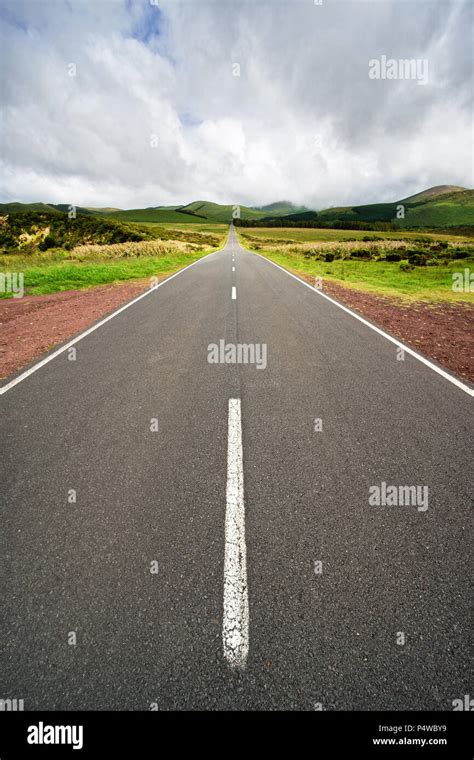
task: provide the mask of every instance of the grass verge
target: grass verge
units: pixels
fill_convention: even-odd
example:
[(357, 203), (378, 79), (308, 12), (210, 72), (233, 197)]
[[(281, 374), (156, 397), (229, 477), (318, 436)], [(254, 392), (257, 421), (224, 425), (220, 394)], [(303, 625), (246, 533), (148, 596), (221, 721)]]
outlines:
[[(129, 280), (169, 276), (211, 252), (220, 250), (225, 244), (227, 236), (220, 239), (220, 246), (211, 248), (180, 242), (167, 241), (165, 244), (160, 242), (127, 243), (101, 246), (95, 245), (78, 247), (72, 251), (55, 250), (32, 256), (8, 254), (0, 257), (0, 273), (23, 274), (24, 295), (44, 295), (62, 291), (82, 289)], [(0, 298), (11, 298), (12, 293), (5, 289), (0, 291)]]
[[(286, 250), (282, 247), (262, 247), (257, 252), (297, 275), (331, 280), (346, 287), (386, 296), (399, 298), (406, 302), (420, 301), (431, 302), (474, 302), (474, 293), (465, 287), (461, 292), (453, 290), (453, 274), (464, 274), (465, 270), (472, 273), (474, 269), (474, 260), (473, 256), (463, 259), (447, 259), (435, 266), (416, 266), (407, 271), (402, 268), (403, 261), (369, 260), (357, 260), (349, 258), (336, 258), (331, 261), (305, 255), (305, 249)], [(241, 236), (241, 243), (252, 251), (252, 247), (245, 236)]]

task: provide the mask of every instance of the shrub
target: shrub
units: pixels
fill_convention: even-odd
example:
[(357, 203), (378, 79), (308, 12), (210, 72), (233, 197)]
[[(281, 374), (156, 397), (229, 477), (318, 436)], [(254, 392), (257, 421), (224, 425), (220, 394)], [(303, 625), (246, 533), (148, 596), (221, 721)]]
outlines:
[(431, 251), (436, 252), (440, 252), (444, 250), (448, 247), (448, 242), (446, 241), (437, 241), (429, 246), (430, 250)]
[(44, 239), (40, 244), (39, 246), (39, 250), (44, 251), (45, 251), (51, 248), (57, 247), (58, 244), (55, 238), (51, 235), (47, 235)]
[(414, 266), (425, 266), (426, 264), (427, 259), (426, 255), (418, 253), (413, 253), (408, 256), (408, 262)]
[(389, 262), (396, 262), (401, 261), (402, 258), (400, 254), (396, 252), (391, 252), (386, 255), (385, 260)]
[(362, 249), (356, 249), (351, 252), (351, 258), (366, 258), (370, 259), (372, 256), (372, 252), (368, 250)]
[(325, 261), (327, 262), (333, 262), (335, 257), (333, 253), (326, 253), (325, 256)]

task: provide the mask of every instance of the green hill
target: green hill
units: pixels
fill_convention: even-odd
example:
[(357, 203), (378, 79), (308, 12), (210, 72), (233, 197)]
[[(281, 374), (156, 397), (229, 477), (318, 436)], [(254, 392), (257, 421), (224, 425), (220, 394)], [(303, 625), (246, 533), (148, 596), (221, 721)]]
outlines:
[[(234, 205), (223, 205), (205, 201), (196, 201), (181, 207), (180, 212), (185, 213), (190, 212), (214, 222), (228, 223), (232, 221), (234, 208)], [(245, 219), (262, 218), (264, 214), (251, 208), (238, 204), (234, 204), (239, 207), (240, 213), (240, 217)]]
[(452, 194), (456, 192), (463, 192), (467, 189), (462, 187), (453, 185), (438, 185), (440, 186), (435, 186), (403, 199), (402, 202), (416, 202), (428, 200), (431, 200), (442, 195), (448, 194)]
[[(318, 217), (321, 221), (330, 222), (389, 222), (403, 228), (444, 227), (474, 225), (474, 191), (454, 186), (438, 186), (424, 191), (408, 198), (397, 201), (393, 203), (372, 204), (348, 207), (329, 208), (318, 213)], [(399, 206), (405, 206), (405, 218), (397, 218), (397, 211)]]
[(35, 203), (28, 203), (26, 204), (18, 202), (13, 202), (9, 203), (0, 203), (0, 213), (11, 213), (20, 211), (25, 212), (29, 211), (33, 212), (37, 212), (60, 213), (58, 208), (56, 208), (53, 204)]
[(258, 207), (252, 207), (252, 209), (259, 212), (263, 212), (266, 216), (270, 216), (274, 217), (279, 216), (286, 216), (305, 213), (311, 210), (304, 206), (297, 206), (287, 200), (278, 202)]
[(114, 212), (110, 211), (104, 212), (93, 212), (108, 218), (122, 221), (135, 222), (174, 223), (181, 223), (186, 222), (193, 223), (203, 223), (203, 218), (189, 214), (185, 215), (176, 209), (180, 207), (149, 207), (151, 208), (139, 209), (121, 210)]
[(474, 190), (466, 190), (443, 194), (425, 202), (409, 203), (405, 219), (397, 219), (391, 220), (400, 226), (409, 227), (442, 227), (474, 225)]
[[(223, 205), (205, 201), (195, 201), (185, 205), (165, 207), (161, 206), (142, 209), (136, 209), (112, 211), (106, 211), (89, 209), (90, 212), (113, 219), (132, 222), (175, 223), (197, 223), (202, 224), (206, 222), (219, 223), (231, 223), (233, 216), (234, 205)], [(244, 206), (240, 206), (240, 213), (243, 219), (262, 218), (266, 214)]]
[[(93, 211), (109, 217), (126, 221), (165, 223), (204, 223), (208, 221), (214, 223), (228, 223), (232, 221), (235, 206), (231, 204), (225, 205), (202, 200), (198, 200), (182, 206), (154, 207), (139, 209), (112, 211)], [(274, 217), (308, 210), (303, 207), (297, 207), (288, 202), (280, 202), (257, 208), (240, 205), (240, 218), (245, 219), (262, 219), (269, 216)]]
[[(474, 191), (451, 185), (442, 185), (427, 189), (410, 197), (394, 202), (330, 208), (317, 212), (293, 205), (290, 201), (281, 201), (264, 206), (256, 207), (239, 206), (241, 220), (261, 222), (275, 220), (301, 223), (318, 221), (328, 224), (344, 222), (369, 223), (388, 223), (403, 228), (419, 228), (469, 226), (474, 225)], [(231, 223), (235, 206), (199, 200), (184, 205), (151, 207), (125, 210), (110, 208), (77, 207), (77, 214), (93, 216), (124, 222), (167, 224), (182, 224)], [(30, 211), (56, 213), (68, 212), (68, 204), (18, 203), (0, 204), (0, 212)], [(405, 209), (405, 217), (397, 219), (397, 209), (401, 204)]]

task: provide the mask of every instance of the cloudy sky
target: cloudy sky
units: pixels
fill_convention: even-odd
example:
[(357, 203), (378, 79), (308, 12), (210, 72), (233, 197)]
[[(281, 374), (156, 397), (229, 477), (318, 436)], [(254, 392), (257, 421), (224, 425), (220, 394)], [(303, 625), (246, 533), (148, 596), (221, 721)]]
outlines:
[[(285, 199), (315, 208), (361, 202), (398, 199), (435, 184), (456, 184), (472, 187), (471, 98), (473, 79), (470, 41), (474, 4), (460, 0), (346, 0), (183, 0), (1, 0), (1, 97), (4, 110), (1, 128), (1, 200), (60, 202), (94, 206), (140, 207), (184, 203), (199, 199), (254, 205)], [(393, 69), (398, 78), (376, 79), (369, 77), (370, 60), (415, 59), (429, 73), (426, 84), (402, 76), (403, 69)]]

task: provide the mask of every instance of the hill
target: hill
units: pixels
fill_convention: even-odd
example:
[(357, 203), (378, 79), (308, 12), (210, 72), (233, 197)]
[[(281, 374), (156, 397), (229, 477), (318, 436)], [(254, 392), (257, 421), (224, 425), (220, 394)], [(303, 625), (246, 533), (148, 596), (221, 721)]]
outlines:
[(10, 203), (4, 203), (0, 204), (0, 213), (28, 212), (26, 211), (34, 212), (38, 212), (59, 213), (59, 210), (52, 204), (45, 204), (40, 202), (34, 203), (28, 203), (12, 202)]
[[(284, 201), (257, 207), (240, 206), (240, 218), (250, 224), (270, 222), (284, 226), (284, 222), (309, 225), (354, 224), (359, 227), (368, 224), (381, 223), (403, 228), (457, 227), (474, 225), (474, 191), (454, 185), (441, 185), (427, 189), (407, 198), (390, 203), (381, 203), (329, 208), (318, 212)], [(76, 207), (77, 214), (104, 218), (120, 222), (166, 224), (180, 224), (231, 223), (235, 206), (219, 204), (203, 200), (198, 200), (184, 205), (162, 206), (132, 209)], [(20, 203), (0, 204), (0, 214), (21, 211), (59, 213), (68, 212), (68, 204)], [(404, 207), (404, 218), (397, 218), (397, 212), (400, 205)]]
[(256, 211), (262, 212), (267, 216), (286, 216), (304, 213), (311, 210), (304, 206), (298, 206), (288, 201), (281, 201), (263, 206), (255, 207), (250, 207)]
[[(179, 206), (161, 206), (137, 209), (110, 211), (89, 210), (95, 213), (115, 219), (132, 222), (175, 223), (205, 223), (206, 221), (214, 223), (230, 223), (233, 217), (234, 205), (224, 205), (206, 201), (200, 200)], [(266, 213), (246, 206), (240, 206), (240, 214), (243, 219), (256, 219), (265, 217)]]
[(140, 209), (120, 210), (115, 212), (111, 211), (103, 212), (93, 212), (110, 219), (128, 222), (163, 223), (181, 223), (186, 222), (193, 223), (203, 223), (203, 218), (192, 214), (184, 214), (179, 211), (179, 207), (151, 207)]
[(466, 190), (466, 188), (453, 185), (440, 185), (429, 188), (414, 195), (403, 199), (404, 202), (415, 202), (429, 200), (445, 194), (451, 194), (457, 192), (462, 192)]
[[(217, 223), (229, 223), (233, 220), (234, 204), (223, 205), (203, 200), (198, 200), (185, 205), (149, 207), (144, 209), (116, 210), (89, 209), (89, 212), (98, 213), (108, 217), (127, 221), (163, 223), (202, 223), (206, 221)], [(250, 207), (239, 205), (240, 217), (244, 219), (262, 219), (266, 217), (273, 217), (309, 211), (304, 207), (299, 207), (287, 201), (283, 201), (260, 207)]]
[[(348, 207), (329, 208), (318, 213), (318, 217), (322, 222), (387, 222), (402, 228), (449, 227), (468, 225), (474, 225), (474, 191), (454, 186), (438, 186), (424, 191), (408, 198), (391, 203), (372, 204)], [(404, 206), (405, 214), (403, 218), (398, 218), (397, 213), (400, 206)]]

